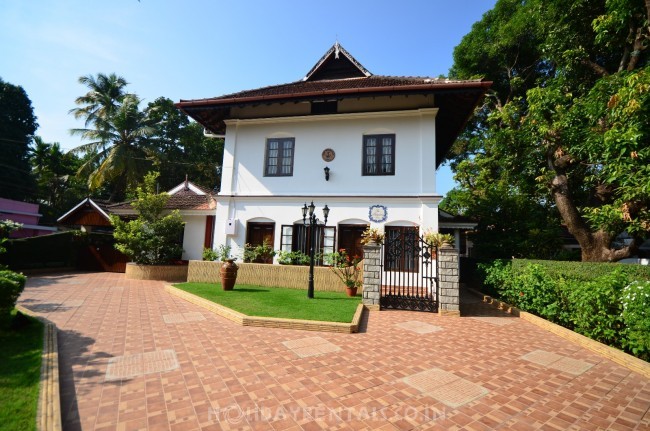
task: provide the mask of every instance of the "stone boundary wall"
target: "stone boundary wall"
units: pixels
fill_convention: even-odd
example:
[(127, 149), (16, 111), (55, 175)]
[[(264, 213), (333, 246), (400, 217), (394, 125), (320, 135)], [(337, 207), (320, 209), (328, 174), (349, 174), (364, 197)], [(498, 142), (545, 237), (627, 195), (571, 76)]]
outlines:
[(174, 282), (186, 281), (188, 273), (188, 265), (141, 265), (133, 263), (127, 263), (125, 275), (127, 279), (146, 280), (158, 280)]
[(23, 314), (33, 317), (41, 321), (44, 325), (43, 332), (43, 347), (41, 369), (41, 375), (39, 389), (39, 396), (36, 421), (38, 431), (61, 431), (62, 427), (60, 397), (59, 374), (57, 332), (57, 328), (55, 324), (44, 318), (35, 314), (30, 310), (20, 305), (16, 305), (16, 309)]
[(323, 321), (292, 319), (268, 317), (250, 316), (192, 294), (167, 284), (164, 289), (171, 294), (183, 299), (242, 326), (248, 326), (300, 330), (341, 333), (357, 333), (365, 308), (362, 304), (358, 306), (351, 323), (327, 322)]
[[(247, 263), (236, 263), (239, 267), (236, 284), (249, 284), (267, 287), (279, 287), (297, 289), (307, 289), (309, 277), (309, 266), (265, 264)], [(222, 263), (218, 261), (205, 261), (191, 260), (188, 267), (187, 282), (195, 282), (214, 283), (220, 281), (219, 271)], [(329, 267), (314, 267), (314, 290), (323, 291), (346, 292), (345, 286)], [(364, 276), (362, 272), (360, 279)]]

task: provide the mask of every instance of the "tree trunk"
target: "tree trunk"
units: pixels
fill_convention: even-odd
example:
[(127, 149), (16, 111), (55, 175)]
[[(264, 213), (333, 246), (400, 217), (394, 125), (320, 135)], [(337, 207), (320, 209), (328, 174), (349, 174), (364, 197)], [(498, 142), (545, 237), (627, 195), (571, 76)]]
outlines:
[(631, 244), (620, 249), (615, 249), (611, 248), (611, 244), (613, 237), (610, 233), (600, 230), (593, 233), (581, 215), (572, 198), (569, 192), (568, 183), (568, 179), (561, 168), (555, 166), (556, 174), (551, 186), (551, 191), (559, 212), (569, 231), (576, 239), (581, 247), (582, 255), (582, 261), (587, 262), (613, 262), (628, 257), (638, 249), (638, 239), (632, 240)]

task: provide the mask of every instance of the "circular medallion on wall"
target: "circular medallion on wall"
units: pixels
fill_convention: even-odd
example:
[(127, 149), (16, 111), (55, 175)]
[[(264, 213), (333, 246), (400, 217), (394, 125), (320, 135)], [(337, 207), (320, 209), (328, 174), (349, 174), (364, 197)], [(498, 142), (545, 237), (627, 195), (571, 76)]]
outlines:
[(335, 151), (330, 148), (326, 148), (322, 153), (322, 159), (326, 162), (331, 162), (335, 157)]
[(381, 223), (387, 221), (387, 207), (383, 205), (374, 205), (369, 208), (369, 220), (372, 222)]

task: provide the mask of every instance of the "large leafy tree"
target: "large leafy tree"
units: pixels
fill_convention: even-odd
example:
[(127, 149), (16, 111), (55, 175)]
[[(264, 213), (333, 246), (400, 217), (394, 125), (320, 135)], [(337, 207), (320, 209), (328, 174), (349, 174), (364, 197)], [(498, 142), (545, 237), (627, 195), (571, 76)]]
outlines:
[(59, 143), (45, 143), (41, 137), (35, 136), (30, 158), (32, 173), (36, 181), (36, 197), (41, 205), (40, 210), (43, 214), (41, 222), (45, 223), (53, 222), (81, 199), (87, 195), (88, 191), (84, 181), (80, 179), (75, 175), (83, 161), (71, 153), (64, 153), (61, 149)]
[(163, 190), (167, 190), (183, 181), (186, 175), (193, 182), (210, 189), (218, 185), (220, 176), (219, 172), (223, 157), (223, 139), (215, 139), (204, 136), (202, 127), (197, 123), (191, 122), (187, 116), (175, 107), (172, 100), (161, 96), (153, 102), (149, 103), (145, 111), (152, 122), (155, 131), (149, 142), (152, 153), (156, 155), (155, 160), (156, 169), (160, 172), (159, 183)]
[(33, 200), (35, 190), (33, 178), (30, 172), (29, 159), (29, 148), (35, 132), (38, 126), (30, 100), (23, 88), (0, 80), (0, 197), (19, 200)]
[[(523, 199), (531, 206), (544, 210), (546, 217), (538, 217), (540, 228), (546, 227), (554, 212), (581, 245), (583, 261), (614, 261), (633, 254), (650, 231), (650, 72), (647, 64), (647, 47), (650, 41), (650, 0), (499, 0), (454, 51), (454, 65), (450, 72), (455, 77), (485, 76), (496, 83), (479, 114), (456, 144), (452, 158), (452, 166), (461, 185), (457, 192), (468, 205), (483, 206), (483, 212), (496, 209), (501, 202), (512, 198)], [(616, 244), (616, 236), (625, 230), (632, 238), (627, 244)]]

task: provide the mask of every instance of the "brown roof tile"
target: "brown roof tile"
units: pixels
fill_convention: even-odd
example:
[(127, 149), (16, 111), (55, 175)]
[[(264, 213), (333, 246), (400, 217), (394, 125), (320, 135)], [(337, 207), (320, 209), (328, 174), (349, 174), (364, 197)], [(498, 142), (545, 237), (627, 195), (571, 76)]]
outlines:
[(187, 107), (208, 104), (219, 104), (233, 102), (243, 102), (258, 99), (266, 100), (271, 98), (288, 97), (312, 96), (320, 93), (324, 95), (330, 94), (369, 91), (397, 91), (401, 88), (407, 88), (416, 86), (420, 89), (436, 90), (436, 89), (472, 87), (477, 88), (486, 88), (490, 85), (480, 80), (470, 80), (464, 81), (425, 77), (406, 77), (374, 75), (366, 77), (312, 81), (297, 81), (292, 83), (270, 86), (223, 95), (218, 97), (180, 101), (176, 106)]

